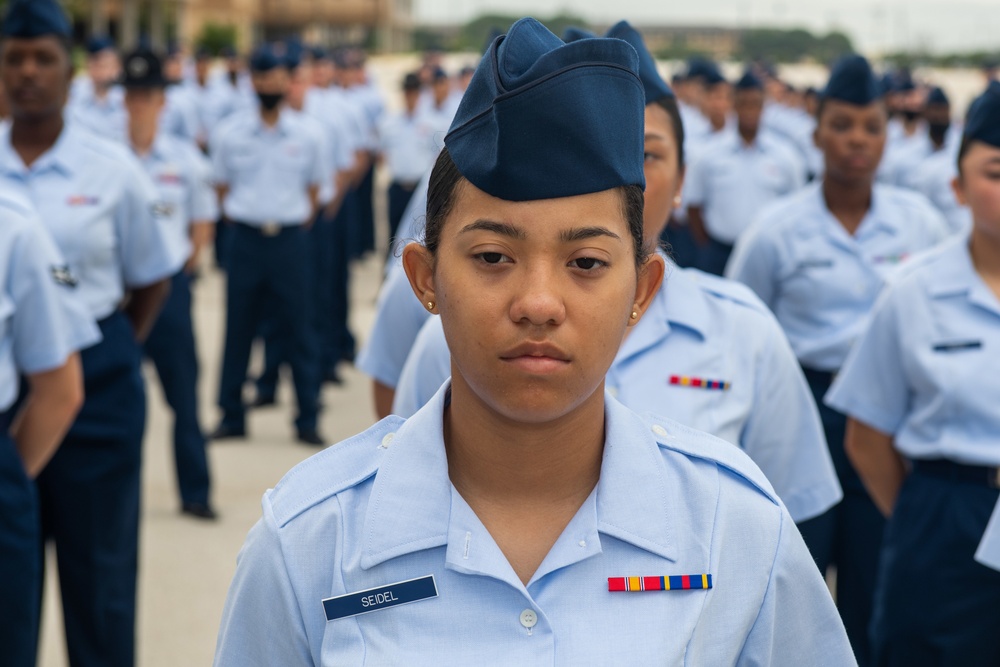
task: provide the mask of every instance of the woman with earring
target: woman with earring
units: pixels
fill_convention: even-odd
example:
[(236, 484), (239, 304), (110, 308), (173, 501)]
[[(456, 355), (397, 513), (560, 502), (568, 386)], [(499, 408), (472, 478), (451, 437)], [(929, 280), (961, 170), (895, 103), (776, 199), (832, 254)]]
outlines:
[(409, 244), (402, 258), (413, 289), (423, 305), (441, 316), (452, 351), (453, 379), (412, 419), (387, 418), (366, 432), (312, 458), (291, 472), (263, 501), (263, 517), (247, 538), (227, 601), (216, 654), (217, 665), (312, 664), (460, 664), (490, 656), (510, 664), (852, 664), (850, 649), (827, 590), (791, 520), (759, 470), (735, 447), (667, 419), (638, 417), (604, 392), (604, 377), (625, 333), (646, 314), (663, 279), (663, 259), (647, 250), (643, 235), (643, 91), (635, 49), (620, 39), (588, 39), (566, 45), (533, 19), (523, 19), (493, 43), (473, 78), (431, 176), (424, 245)]
[[(823, 434), (818, 412), (801, 370), (778, 323), (746, 286), (692, 269), (681, 269), (666, 258), (667, 268), (661, 288), (649, 311), (625, 339), (606, 377), (608, 391), (635, 412), (661, 414), (740, 446), (761, 468), (797, 523), (825, 513), (841, 499), (841, 492)], [(626, 40), (638, 51), (646, 101), (644, 131), (644, 234), (647, 244), (656, 244), (672, 210), (677, 207), (684, 174), (683, 127), (673, 92), (659, 74), (640, 34), (624, 21), (611, 28), (607, 36)], [(399, 379), (393, 413), (407, 418), (428, 402), (451, 374), (450, 354), (440, 318), (432, 318), (418, 336)]]

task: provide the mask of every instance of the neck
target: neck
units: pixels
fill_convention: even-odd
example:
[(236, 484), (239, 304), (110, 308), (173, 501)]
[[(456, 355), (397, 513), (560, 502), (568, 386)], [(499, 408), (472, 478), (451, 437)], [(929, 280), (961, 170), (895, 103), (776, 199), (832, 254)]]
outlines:
[(739, 132), (740, 136), (745, 144), (749, 145), (753, 145), (756, 139), (758, 134), (758, 130), (756, 128), (750, 129), (739, 128)]
[(973, 265), (976, 271), (992, 290), (1000, 299), (1000, 235), (984, 231), (980, 226), (973, 226), (969, 247)]
[(725, 118), (715, 118), (711, 117), (709, 118), (712, 129), (717, 132), (723, 130), (726, 124)]
[(61, 111), (41, 118), (29, 120), (15, 118), (11, 130), (11, 144), (21, 157), (27, 167), (43, 153), (53, 147), (64, 129), (64, 123), (63, 116)]
[(129, 128), (129, 137), (131, 145), (135, 153), (139, 155), (144, 155), (149, 152), (154, 142), (157, 132), (156, 124), (130, 123)]
[(822, 189), (826, 205), (830, 211), (841, 223), (851, 235), (855, 232), (871, 206), (872, 194), (872, 181), (850, 182), (841, 181), (827, 175), (823, 181)]
[(268, 110), (261, 107), (260, 114), (261, 118), (264, 124), (269, 127), (272, 127), (277, 124), (280, 114), (280, 105), (274, 109)]
[(603, 383), (592, 396), (566, 416), (548, 424), (528, 424), (511, 421), (486, 406), (453, 367), (451, 404), (444, 417), (444, 436), (452, 482), (474, 509), (478, 503), (518, 508), (544, 503), (575, 503), (577, 509), (595, 487), (599, 478), (604, 446), (604, 404)]

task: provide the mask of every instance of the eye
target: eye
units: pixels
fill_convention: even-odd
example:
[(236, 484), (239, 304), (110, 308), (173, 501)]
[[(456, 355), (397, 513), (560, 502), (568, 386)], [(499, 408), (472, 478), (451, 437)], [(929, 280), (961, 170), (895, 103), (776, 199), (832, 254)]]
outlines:
[(587, 272), (592, 272), (598, 269), (607, 267), (608, 263), (592, 257), (581, 257), (571, 261), (570, 265)]
[(503, 263), (510, 263), (510, 258), (498, 252), (484, 252), (474, 255), (475, 258), (481, 262), (490, 265), (495, 265)]
[(659, 158), (660, 157), (655, 154), (648, 151), (644, 153), (644, 161), (647, 162), (658, 160)]

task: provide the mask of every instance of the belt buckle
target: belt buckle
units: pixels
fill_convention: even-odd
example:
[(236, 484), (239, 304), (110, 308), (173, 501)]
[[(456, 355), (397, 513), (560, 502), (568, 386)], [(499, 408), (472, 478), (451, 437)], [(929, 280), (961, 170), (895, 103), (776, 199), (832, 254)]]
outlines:
[(277, 223), (273, 222), (269, 222), (264, 224), (260, 227), (261, 234), (266, 237), (273, 237), (278, 235), (281, 231), (281, 225)]

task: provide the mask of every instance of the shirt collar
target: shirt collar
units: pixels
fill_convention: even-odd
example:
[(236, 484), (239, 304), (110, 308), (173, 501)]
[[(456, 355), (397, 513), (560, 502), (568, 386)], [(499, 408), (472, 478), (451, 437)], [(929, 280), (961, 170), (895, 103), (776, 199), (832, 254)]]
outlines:
[[(450, 391), (450, 382), (441, 388), (431, 401), (404, 424), (392, 439), (375, 478), (364, 522), (361, 567), (368, 569), (402, 555), (447, 545), (452, 512), (452, 490), (443, 440), (443, 414)], [(606, 439), (600, 478), (596, 490), (596, 518), (598, 531), (670, 560), (677, 560), (678, 550), (670, 517), (683, 510), (684, 498), (671, 497), (667, 489), (664, 462), (657, 443), (642, 419), (610, 397), (605, 395)]]
[(253, 126), (255, 134), (260, 135), (269, 132), (276, 132), (282, 137), (287, 136), (290, 126), (290, 121), (289, 114), (293, 112), (286, 108), (282, 108), (279, 113), (277, 124), (271, 128), (265, 126), (261, 117), (259, 111), (255, 112), (255, 121)]
[(815, 184), (808, 186), (813, 189), (812, 194), (814, 213), (824, 221), (823, 229), (835, 238), (861, 240), (876, 233), (882, 232), (896, 236), (900, 230), (892, 222), (895, 209), (887, 204), (886, 191), (878, 184), (873, 184), (871, 199), (871, 205), (853, 236), (849, 233), (830, 211), (825, 201), (822, 186), (822, 179)]
[(13, 148), (11, 141), (11, 126), (0, 129), (0, 167), (5, 173), (13, 175), (22, 175), (28, 172), (39, 172), (50, 168), (69, 176), (80, 166), (73, 149), (74, 142), (78, 140), (79, 130), (71, 119), (66, 114), (63, 129), (53, 146), (39, 157), (33, 164), (30, 169), (26, 168), (21, 158)]
[(965, 295), (969, 301), (992, 312), (1000, 314), (1000, 305), (997, 298), (977, 273), (973, 264), (969, 247), (969, 235), (962, 236), (948, 241), (939, 248), (932, 279), (928, 283), (928, 292), (932, 298), (942, 298)]

